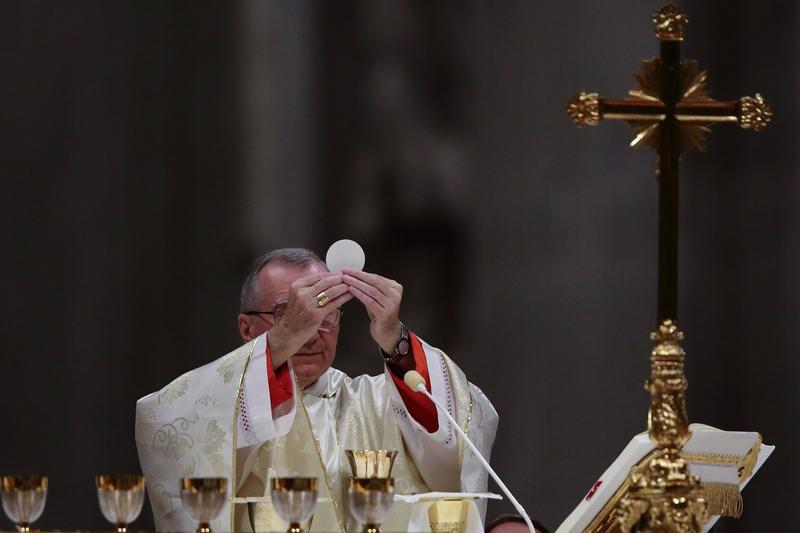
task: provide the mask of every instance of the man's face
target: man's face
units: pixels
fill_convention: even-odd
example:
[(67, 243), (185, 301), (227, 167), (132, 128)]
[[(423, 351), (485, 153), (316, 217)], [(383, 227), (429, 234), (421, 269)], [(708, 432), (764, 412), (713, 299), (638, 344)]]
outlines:
[[(339, 330), (337, 325), (330, 330), (318, 330), (292, 358), (292, 365), (301, 387), (314, 383), (331, 365), (334, 360)], [(298, 279), (322, 272), (328, 272), (324, 266), (316, 262), (313, 262), (306, 267), (299, 268), (295, 266), (270, 263), (261, 270), (257, 278), (257, 291), (260, 298), (258, 311), (272, 311), (276, 304), (287, 302), (291, 284)], [(274, 325), (273, 317), (269, 315), (246, 316), (240, 315), (239, 323), (242, 336), (246, 342), (267, 331)]]

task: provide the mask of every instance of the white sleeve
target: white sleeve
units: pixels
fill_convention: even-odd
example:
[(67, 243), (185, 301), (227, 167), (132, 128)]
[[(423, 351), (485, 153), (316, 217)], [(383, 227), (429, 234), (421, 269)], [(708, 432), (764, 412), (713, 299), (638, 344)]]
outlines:
[(296, 409), (296, 397), (297, 393), (293, 370), (290, 362), (292, 397), (274, 409), (271, 407), (269, 382), (267, 375), (267, 360), (266, 356), (267, 334), (262, 334), (256, 342), (251, 359), (245, 373), (239, 407), (237, 449), (260, 444), (289, 433), (292, 425)]
[[(486, 460), (490, 462), (491, 451), (495, 438), (499, 420), (498, 414), (489, 400), (479, 387), (469, 383), (472, 402), (472, 410), (467, 435)], [(469, 448), (465, 446), (461, 476), (462, 490), (466, 492), (487, 492), (489, 475), (484, 467)], [(476, 504), (483, 520), (485, 519), (487, 499), (477, 499)]]
[[(411, 416), (390, 374), (390, 370), (385, 368), (385, 377), (390, 399), (395, 409), (401, 414), (397, 418), (399, 427), (408, 451), (423, 479), (432, 491), (460, 491), (460, 461), (457, 435), (451, 424), (440, 410), (436, 410), (438, 425), (436, 431), (431, 433)], [(447, 408), (449, 413), (455, 417), (455, 403), (450, 382), (451, 378), (442, 353), (420, 340), (425, 355), (429, 376), (431, 393), (441, 405)]]

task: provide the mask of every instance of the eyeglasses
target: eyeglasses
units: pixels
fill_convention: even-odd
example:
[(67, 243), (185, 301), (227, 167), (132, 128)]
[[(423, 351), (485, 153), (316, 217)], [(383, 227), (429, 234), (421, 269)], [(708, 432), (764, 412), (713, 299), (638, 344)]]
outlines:
[[(258, 311), (260, 310), (247, 311), (242, 314), (249, 316), (258, 316), (264, 318), (262, 315), (272, 315), (273, 325), (277, 324), (281, 320), (285, 313), (287, 305), (284, 301), (275, 305), (272, 311)], [(332, 311), (324, 318), (319, 327), (320, 330), (329, 331), (337, 327), (339, 324), (343, 313), (341, 309), (336, 309)]]

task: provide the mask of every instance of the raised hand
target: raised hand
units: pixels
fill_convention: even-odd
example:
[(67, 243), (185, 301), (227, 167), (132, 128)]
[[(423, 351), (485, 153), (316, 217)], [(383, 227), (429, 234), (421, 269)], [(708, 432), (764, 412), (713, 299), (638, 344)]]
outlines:
[(298, 279), (291, 285), (286, 306), (281, 318), (269, 332), (270, 354), (276, 368), (297, 352), (307, 342), (315, 335), (325, 317), (354, 297), (348, 285), (343, 282), (341, 274), (334, 274), (327, 272), (322, 272)]
[(401, 323), (399, 317), (400, 306), (404, 287), (395, 281), (371, 273), (345, 268), (342, 272), (342, 280), (349, 288), (349, 292), (364, 305), (371, 321), (370, 328), (370, 334), (375, 341), (386, 353), (393, 354), (396, 344), (401, 334)]

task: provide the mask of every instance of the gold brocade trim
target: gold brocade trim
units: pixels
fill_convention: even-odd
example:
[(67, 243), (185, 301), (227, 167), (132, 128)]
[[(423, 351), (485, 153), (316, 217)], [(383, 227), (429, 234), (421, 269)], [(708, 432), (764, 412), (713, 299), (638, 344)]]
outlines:
[[(472, 416), (473, 408), (473, 398), (472, 391), (470, 391), (469, 396), (469, 404), (468, 408), (465, 422), (464, 427), (464, 433), (468, 435), (470, 425)], [(460, 469), (463, 470), (463, 464), (464, 452), (465, 448), (463, 443), (460, 448)]]
[(741, 516), (743, 508), (743, 501), (738, 484), (711, 482), (703, 482), (702, 487), (705, 499), (708, 504), (708, 514), (737, 518)]
[[(309, 427), (315, 446), (321, 469), (331, 500), (341, 533), (347, 533), (343, 520), (343, 517), (337, 499), (330, 482), (325, 463), (321, 450), (319, 442), (313, 432), (313, 426), (307, 411), (305, 407), (302, 392), (302, 390), (295, 374), (295, 382), (298, 399), (298, 403), (302, 410)], [(337, 446), (339, 446), (338, 435), (336, 436)]]
[(704, 454), (680, 453), (686, 461), (694, 463), (718, 465), (737, 465), (737, 470), (738, 478), (740, 483), (752, 476), (759, 454), (762, 442), (762, 436), (758, 435), (752, 447), (744, 456), (740, 456), (732, 454)]
[(232, 455), (231, 468), (232, 474), (231, 491), (229, 495), (230, 509), (230, 530), (235, 532), (235, 504), (233, 500), (239, 485), (236, 478), (237, 472), (237, 462), (236, 460), (238, 444), (238, 425), (239, 411), (242, 399), (244, 379), (258, 338), (252, 341), (251, 346), (243, 366), (238, 386), (234, 409), (232, 425)]
[(738, 475), (740, 483), (752, 476), (759, 456), (763, 440), (761, 435), (759, 434), (755, 442), (748, 453), (746, 455), (742, 462), (739, 463)]
[(694, 463), (710, 464), (717, 465), (728, 465), (737, 464), (746, 457), (730, 454), (715, 454), (681, 453), (682, 457), (687, 461)]

